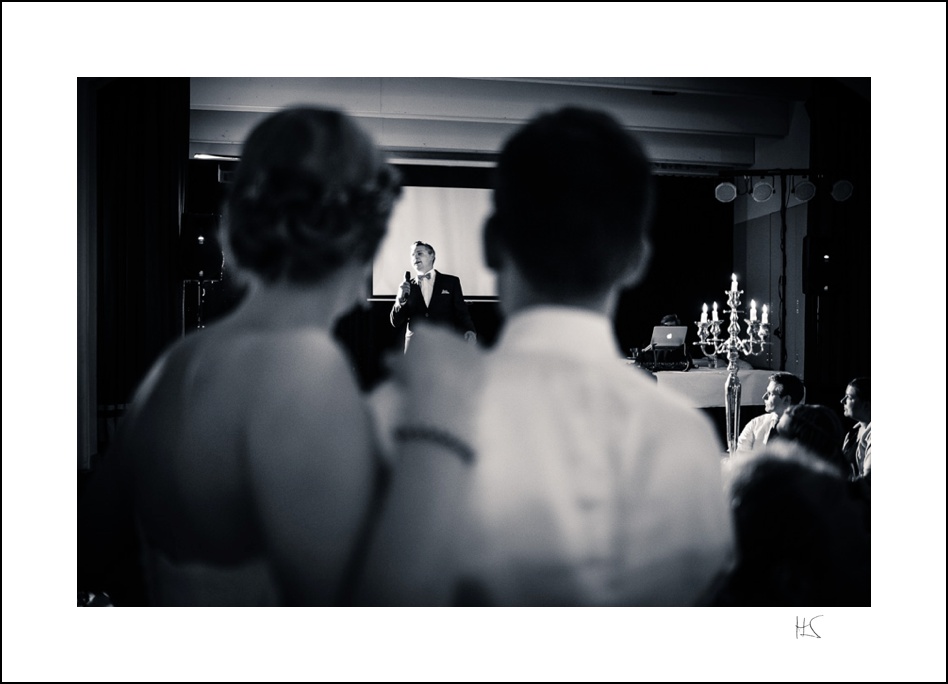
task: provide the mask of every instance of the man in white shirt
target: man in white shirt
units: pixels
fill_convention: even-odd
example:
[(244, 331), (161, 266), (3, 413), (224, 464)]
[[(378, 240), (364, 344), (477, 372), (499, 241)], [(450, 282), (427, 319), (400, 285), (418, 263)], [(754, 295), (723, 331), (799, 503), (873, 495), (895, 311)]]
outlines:
[[(659, 606), (695, 605), (729, 558), (733, 542), (720, 474), (720, 442), (707, 417), (623, 362), (610, 320), (619, 291), (640, 281), (651, 256), (648, 223), (652, 189), (650, 165), (636, 141), (608, 114), (568, 108), (535, 119), (507, 142), (498, 161), (493, 211), (482, 236), (488, 265), (497, 272), (500, 301), (508, 319), (495, 348), (479, 363), (473, 355), (441, 345), (440, 372), (427, 363), (402, 368), (416, 376), (410, 414), (396, 434), (402, 446), (387, 504), (366, 569), (363, 603), (424, 604)], [(472, 388), (460, 407), (451, 400), (460, 386)]]
[(805, 397), (805, 387), (803, 381), (793, 374), (781, 372), (770, 376), (768, 385), (763, 397), (765, 413), (751, 420), (747, 423), (739, 436), (737, 446), (738, 451), (750, 451), (761, 450), (776, 434), (776, 427), (785, 410), (791, 406), (802, 403)]

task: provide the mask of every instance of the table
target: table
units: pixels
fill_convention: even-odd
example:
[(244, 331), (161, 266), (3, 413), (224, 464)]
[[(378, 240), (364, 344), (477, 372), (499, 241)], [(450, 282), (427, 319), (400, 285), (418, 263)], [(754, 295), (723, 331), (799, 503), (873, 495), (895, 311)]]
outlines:
[[(659, 386), (676, 391), (689, 399), (692, 406), (701, 408), (712, 407), (725, 407), (725, 384), (728, 373), (727, 368), (695, 368), (687, 371), (659, 371), (655, 375)], [(763, 406), (763, 399), (770, 377), (776, 371), (768, 370), (742, 369), (737, 372), (741, 385), (741, 406)]]

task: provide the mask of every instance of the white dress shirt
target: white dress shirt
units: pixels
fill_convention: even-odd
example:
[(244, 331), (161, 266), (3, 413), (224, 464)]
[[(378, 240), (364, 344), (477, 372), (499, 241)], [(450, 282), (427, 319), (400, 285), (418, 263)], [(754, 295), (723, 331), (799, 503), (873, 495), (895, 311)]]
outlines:
[(720, 475), (721, 445), (708, 419), (679, 395), (659, 387), (639, 369), (621, 364), (610, 319), (581, 309), (544, 306), (516, 314), (507, 321), (498, 344), (489, 356), (486, 382), (476, 418), (477, 459), (465, 505), (465, 526), (458, 538), (463, 570), (496, 605), (690, 605), (721, 567), (733, 543)]
[(749, 421), (741, 432), (738, 438), (737, 447), (737, 451), (752, 451), (762, 449), (767, 444), (770, 435), (778, 420), (776, 413), (770, 412), (756, 417)]
[(870, 474), (871, 466), (871, 421), (860, 429), (857, 442), (857, 447), (855, 456), (857, 470), (856, 477), (864, 477)]
[(436, 275), (433, 269), (426, 273), (430, 274), (430, 278), (424, 278), (425, 274), (421, 274), (418, 278), (419, 284), (426, 306), (430, 305), (432, 295), (434, 286), (434, 282)]

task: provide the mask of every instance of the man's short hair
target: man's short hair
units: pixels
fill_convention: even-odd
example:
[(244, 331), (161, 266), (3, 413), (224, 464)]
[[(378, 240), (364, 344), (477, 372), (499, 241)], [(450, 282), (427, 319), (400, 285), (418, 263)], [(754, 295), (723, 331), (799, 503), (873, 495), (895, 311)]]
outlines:
[(433, 247), (429, 244), (422, 241), (415, 241), (410, 248), (413, 253), (417, 247), (424, 247), (432, 257), (435, 257), (435, 251)]
[(774, 383), (780, 397), (789, 397), (792, 404), (799, 404), (805, 399), (805, 387), (803, 381), (794, 374), (781, 372), (771, 375), (768, 379)]
[(491, 243), (498, 241), (525, 277), (537, 289), (555, 297), (603, 293), (646, 262), (649, 252), (648, 230), (653, 190), (652, 168), (640, 145), (613, 117), (603, 112), (573, 107), (541, 115), (515, 133), (503, 146), (495, 172), (493, 211), (484, 231), (485, 249), (491, 266)]

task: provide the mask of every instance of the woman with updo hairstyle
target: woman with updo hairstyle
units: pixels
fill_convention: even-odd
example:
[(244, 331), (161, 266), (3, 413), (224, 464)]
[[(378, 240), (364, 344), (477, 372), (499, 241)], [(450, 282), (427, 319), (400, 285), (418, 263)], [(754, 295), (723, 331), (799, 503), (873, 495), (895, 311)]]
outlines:
[(238, 265), (268, 283), (281, 282), (303, 284), (319, 282), (346, 262), (370, 263), (387, 228), (387, 222), (400, 189), (393, 168), (383, 163), (378, 149), (352, 119), (337, 111), (295, 107), (279, 113), (262, 122), (249, 137), (225, 207), (225, 239)]
[(152, 605), (330, 605), (346, 603), (360, 545), (375, 505), (382, 472), (371, 421), (348, 357), (332, 335), (335, 320), (365, 300), (371, 264), (400, 190), (396, 174), (369, 137), (343, 112), (299, 106), (270, 115), (249, 134), (225, 207), (223, 243), (228, 257), (250, 281), (246, 297), (230, 315), (176, 342), (155, 364), (136, 393), (102, 469), (90, 483), (80, 515), (80, 558), (103, 562), (120, 520), (131, 521), (138, 534), (148, 602)]

